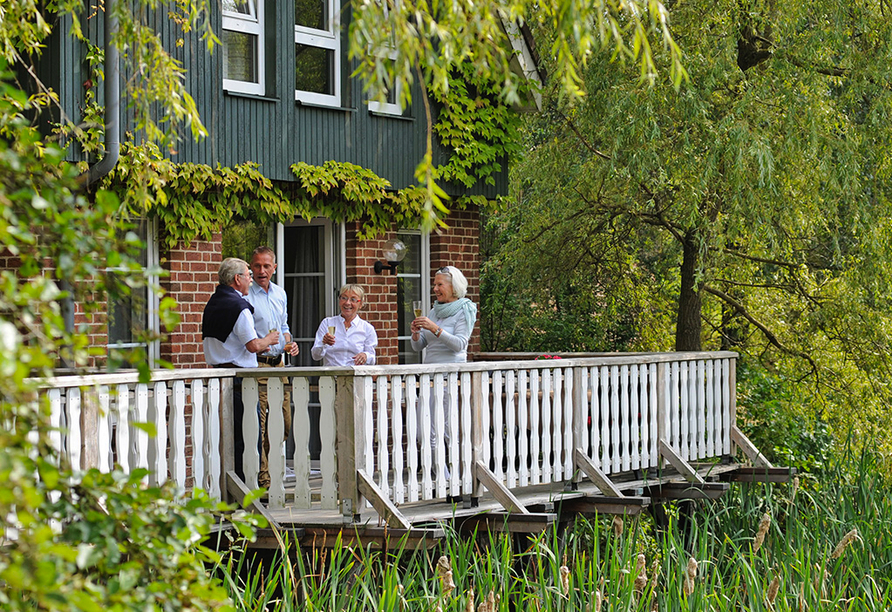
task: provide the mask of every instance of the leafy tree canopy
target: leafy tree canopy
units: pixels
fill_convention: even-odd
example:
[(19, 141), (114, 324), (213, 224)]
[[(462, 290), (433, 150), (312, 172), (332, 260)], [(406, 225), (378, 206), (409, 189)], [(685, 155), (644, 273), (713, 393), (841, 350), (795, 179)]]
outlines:
[[(547, 97), (545, 113), (528, 118), (524, 156), (513, 172), (513, 194), (505, 209), (489, 220), (498, 241), (487, 267), (490, 296), (508, 295), (520, 317), (517, 327), (493, 322), (492, 345), (539, 330), (542, 350), (589, 349), (735, 348), (764, 372), (797, 388), (791, 407), (831, 418), (837, 430), (887, 428), (890, 298), (890, 194), (892, 27), (881, 3), (796, 2), (748, 0), (742, 3), (687, 2), (672, 6), (672, 31), (691, 81), (678, 90), (661, 81), (646, 86), (604, 61), (592, 61), (581, 75), (588, 96), (573, 103), (554, 93)], [(673, 61), (667, 54), (656, 54), (657, 67)], [(532, 288), (519, 297), (510, 288)], [(556, 32), (543, 30), (546, 40)]]

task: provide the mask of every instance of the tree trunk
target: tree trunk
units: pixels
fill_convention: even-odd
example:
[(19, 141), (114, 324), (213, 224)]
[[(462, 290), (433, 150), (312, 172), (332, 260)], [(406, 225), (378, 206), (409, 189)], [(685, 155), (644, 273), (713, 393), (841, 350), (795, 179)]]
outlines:
[(698, 247), (694, 232), (689, 232), (684, 236), (683, 249), (683, 259), (681, 267), (681, 282), (677, 316), (675, 350), (680, 351), (701, 351), (701, 298), (699, 289), (696, 284), (696, 275), (698, 267)]

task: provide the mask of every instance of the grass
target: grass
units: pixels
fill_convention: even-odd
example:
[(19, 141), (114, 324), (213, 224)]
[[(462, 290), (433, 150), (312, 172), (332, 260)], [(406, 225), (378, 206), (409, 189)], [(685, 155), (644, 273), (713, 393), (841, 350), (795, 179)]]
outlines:
[(819, 479), (803, 477), (801, 483), (735, 485), (721, 501), (696, 505), (690, 515), (670, 505), (666, 524), (658, 527), (648, 515), (623, 520), (601, 515), (530, 537), (480, 533), (468, 538), (451, 531), (435, 551), (382, 551), (337, 545), (332, 548), (306, 546), (288, 558), (280, 554), (271, 563), (250, 565), (247, 555), (234, 551), (218, 569), (238, 610), (253, 611), (400, 612), (418, 610), (429, 612), (531, 612), (676, 611), (749, 611), (892, 610), (892, 487), (881, 463), (867, 456), (844, 461)]

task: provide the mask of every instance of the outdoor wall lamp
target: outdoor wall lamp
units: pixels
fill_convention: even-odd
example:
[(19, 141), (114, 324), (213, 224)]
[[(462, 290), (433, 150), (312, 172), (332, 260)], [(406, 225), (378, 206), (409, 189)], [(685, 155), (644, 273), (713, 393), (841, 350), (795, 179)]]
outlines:
[(385, 269), (389, 269), (391, 275), (395, 273), (398, 265), (405, 257), (407, 253), (407, 247), (401, 240), (391, 239), (386, 242), (382, 250), (386, 263), (379, 260), (375, 262), (374, 267), (375, 274), (382, 274)]

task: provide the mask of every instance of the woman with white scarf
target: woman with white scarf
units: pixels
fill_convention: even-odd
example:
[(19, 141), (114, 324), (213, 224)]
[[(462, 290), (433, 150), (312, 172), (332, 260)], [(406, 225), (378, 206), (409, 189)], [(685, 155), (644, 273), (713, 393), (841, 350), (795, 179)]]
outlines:
[[(437, 301), (427, 316), (420, 316), (411, 323), (411, 346), (416, 352), (426, 349), (422, 363), (429, 364), (458, 363), (467, 362), (467, 349), (472, 331), (477, 317), (477, 306), (466, 297), (468, 282), (462, 272), (453, 266), (446, 266), (438, 270), (434, 277), (433, 292)], [(450, 441), (450, 416), (448, 408), (450, 404), (449, 389), (444, 394), (445, 431), (443, 438), (445, 442), (448, 456)], [(436, 425), (432, 421), (431, 440), (432, 449), (436, 446), (438, 436), (436, 430)], [(444, 472), (446, 478), (450, 480), (450, 471), (447, 466)], [(431, 408), (436, 397), (432, 391), (431, 398)], [(450, 494), (447, 499), (453, 500)]]

